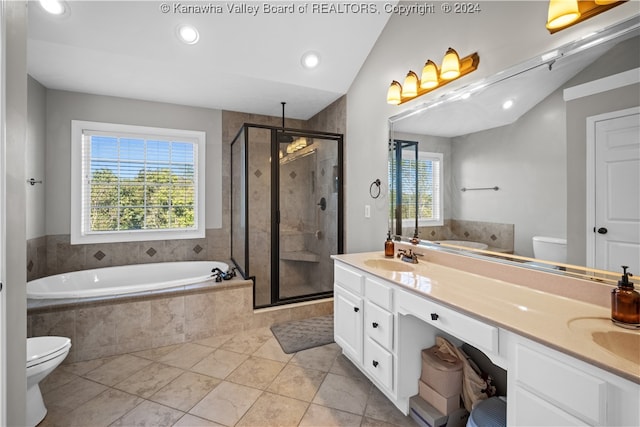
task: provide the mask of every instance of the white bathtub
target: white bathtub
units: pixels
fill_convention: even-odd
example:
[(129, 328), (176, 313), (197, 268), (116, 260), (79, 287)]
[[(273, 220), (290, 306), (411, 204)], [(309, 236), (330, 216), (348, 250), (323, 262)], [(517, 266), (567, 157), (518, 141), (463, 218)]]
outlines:
[(441, 240), (437, 241), (434, 241), (434, 243), (439, 243), (453, 245), (460, 246), (472, 249), (479, 249), (483, 250), (488, 248), (488, 245), (480, 242), (469, 241), (459, 240)]
[(27, 298), (38, 299), (85, 298), (104, 296), (128, 294), (177, 287), (202, 282), (211, 278), (213, 269), (218, 268), (224, 272), (228, 271), (229, 266), (225, 262), (209, 261), (188, 261), (184, 262), (170, 262), (132, 265), (102, 268), (65, 273), (34, 280), (27, 283)]

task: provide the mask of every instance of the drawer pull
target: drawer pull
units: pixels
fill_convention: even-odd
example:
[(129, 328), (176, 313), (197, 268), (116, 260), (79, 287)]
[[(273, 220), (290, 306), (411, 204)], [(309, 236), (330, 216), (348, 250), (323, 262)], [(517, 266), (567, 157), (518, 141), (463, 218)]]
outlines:
[(375, 360), (374, 359), (372, 363), (374, 367), (377, 367), (379, 363), (379, 362)]
[(431, 320), (438, 320), (439, 316), (437, 313), (431, 313)]
[(373, 328), (376, 328), (380, 325), (376, 322), (373, 322), (372, 325)]
[(358, 312), (359, 312), (360, 309), (357, 307), (352, 308), (355, 310), (353, 311), (357, 313)]

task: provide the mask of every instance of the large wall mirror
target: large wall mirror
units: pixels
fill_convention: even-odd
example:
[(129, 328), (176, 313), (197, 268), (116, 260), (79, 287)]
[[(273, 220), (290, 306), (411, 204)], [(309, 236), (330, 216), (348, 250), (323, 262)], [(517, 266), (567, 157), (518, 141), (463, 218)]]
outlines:
[[(489, 78), (473, 83), (390, 118), (389, 169), (390, 230), (393, 235), (408, 239), (418, 237), (423, 245), (432, 243), (475, 256), (482, 254), (539, 268), (541, 263), (551, 269), (592, 273), (589, 269), (617, 272), (622, 264), (630, 266), (633, 273), (640, 275), (640, 143), (638, 139), (639, 116), (638, 76), (640, 69), (640, 15), (568, 44)], [(621, 231), (623, 238), (611, 231), (607, 237), (602, 224), (595, 228), (598, 214), (593, 212), (605, 202), (593, 197), (603, 175), (596, 176), (587, 162), (594, 162), (587, 126), (593, 118), (620, 113), (628, 119), (622, 127), (631, 143), (622, 155), (624, 162), (613, 166), (617, 181), (611, 181), (615, 188), (608, 196), (608, 209), (631, 226)], [(627, 82), (617, 89), (598, 90), (593, 94), (581, 93), (589, 83), (608, 79)], [(605, 239), (605, 254), (598, 252), (596, 237)]]

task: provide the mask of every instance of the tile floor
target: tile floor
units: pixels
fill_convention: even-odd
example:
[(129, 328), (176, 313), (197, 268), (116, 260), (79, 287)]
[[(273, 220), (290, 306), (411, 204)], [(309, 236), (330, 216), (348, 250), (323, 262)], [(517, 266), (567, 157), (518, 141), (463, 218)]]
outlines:
[(413, 420), (399, 412), (380, 391), (344, 357), (335, 343), (286, 355), (267, 327), (254, 330), (101, 359), (62, 365), (40, 384), (48, 413), (39, 426), (76, 426), (89, 427), (112, 426), (397, 426), (416, 426)]

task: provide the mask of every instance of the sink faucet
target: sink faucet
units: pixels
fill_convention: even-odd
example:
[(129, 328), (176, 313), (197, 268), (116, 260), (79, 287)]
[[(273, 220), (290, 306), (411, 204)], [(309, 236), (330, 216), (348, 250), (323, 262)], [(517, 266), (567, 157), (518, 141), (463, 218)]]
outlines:
[(406, 250), (404, 249), (399, 249), (397, 255), (397, 257), (401, 259), (402, 261), (414, 264), (418, 264), (418, 256), (423, 256), (423, 254), (411, 251), (413, 250), (411, 249)]

